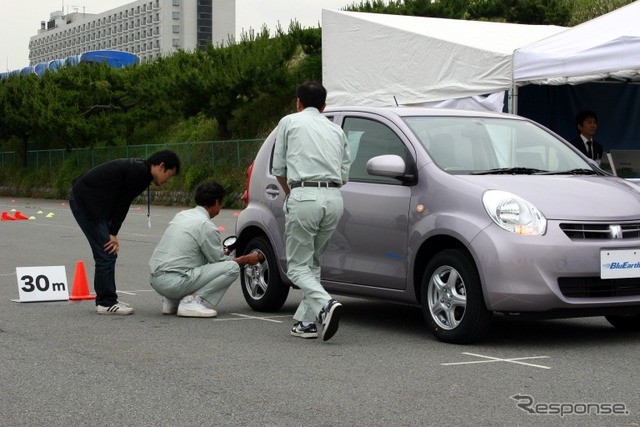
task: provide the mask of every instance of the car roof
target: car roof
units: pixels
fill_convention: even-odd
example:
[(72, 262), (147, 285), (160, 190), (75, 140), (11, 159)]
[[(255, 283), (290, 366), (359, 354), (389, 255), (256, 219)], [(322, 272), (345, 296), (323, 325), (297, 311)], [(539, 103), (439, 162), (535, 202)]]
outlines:
[(484, 111), (438, 108), (393, 106), (385, 107), (353, 106), (332, 106), (326, 108), (323, 112), (329, 114), (355, 112), (365, 112), (383, 115), (395, 115), (400, 117), (421, 116), (433, 116), (448, 117), (452, 116), (459, 117), (476, 117), (497, 118), (524, 119), (520, 117), (512, 114)]

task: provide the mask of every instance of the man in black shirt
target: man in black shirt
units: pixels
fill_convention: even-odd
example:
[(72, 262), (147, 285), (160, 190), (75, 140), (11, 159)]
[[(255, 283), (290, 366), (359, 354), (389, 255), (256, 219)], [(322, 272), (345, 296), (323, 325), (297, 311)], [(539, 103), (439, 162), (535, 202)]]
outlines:
[(127, 315), (133, 313), (133, 308), (122, 302), (118, 302), (115, 280), (115, 265), (119, 248), (117, 235), (134, 199), (153, 183), (159, 186), (169, 181), (172, 176), (179, 174), (181, 161), (173, 151), (163, 150), (152, 154), (147, 160), (131, 158), (113, 160), (97, 166), (74, 180), (69, 200), (70, 207), (75, 218), (90, 244), (95, 263), (94, 287), (96, 294), (97, 314), (108, 314)]

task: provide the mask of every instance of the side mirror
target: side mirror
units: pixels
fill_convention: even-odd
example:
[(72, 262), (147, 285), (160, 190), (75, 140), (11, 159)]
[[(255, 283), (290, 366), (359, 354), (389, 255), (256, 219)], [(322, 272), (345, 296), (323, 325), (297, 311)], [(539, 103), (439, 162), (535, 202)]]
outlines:
[(402, 177), (406, 171), (406, 163), (399, 155), (382, 155), (371, 158), (367, 163), (366, 168), (367, 172), (372, 175), (382, 176), (396, 178)]

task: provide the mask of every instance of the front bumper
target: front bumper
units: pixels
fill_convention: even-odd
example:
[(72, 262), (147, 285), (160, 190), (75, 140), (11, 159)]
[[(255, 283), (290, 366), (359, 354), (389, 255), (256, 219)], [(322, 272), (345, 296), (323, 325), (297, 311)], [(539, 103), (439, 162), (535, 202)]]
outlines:
[(640, 278), (622, 279), (601, 279), (600, 274), (601, 265), (600, 254), (601, 249), (625, 249), (640, 248), (640, 239), (597, 240), (581, 239), (571, 239), (561, 230), (559, 221), (549, 221), (546, 234), (542, 236), (519, 236), (492, 225), (483, 230), (471, 243), (471, 249), (476, 261), (482, 281), (485, 301), (490, 310), (505, 312), (541, 312), (555, 310), (613, 308), (640, 305)]

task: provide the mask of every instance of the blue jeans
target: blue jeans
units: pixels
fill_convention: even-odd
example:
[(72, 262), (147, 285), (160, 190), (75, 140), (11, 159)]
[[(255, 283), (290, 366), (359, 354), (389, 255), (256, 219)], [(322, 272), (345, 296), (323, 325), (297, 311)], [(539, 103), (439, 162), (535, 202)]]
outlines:
[(94, 288), (96, 295), (96, 305), (106, 306), (110, 306), (118, 302), (118, 297), (116, 292), (115, 277), (115, 266), (117, 255), (106, 252), (104, 246), (109, 240), (109, 230), (107, 220), (91, 221), (87, 218), (86, 214), (78, 204), (72, 192), (69, 199), (69, 205), (74, 216), (78, 224), (85, 235), (90, 245), (95, 263), (94, 284)]

